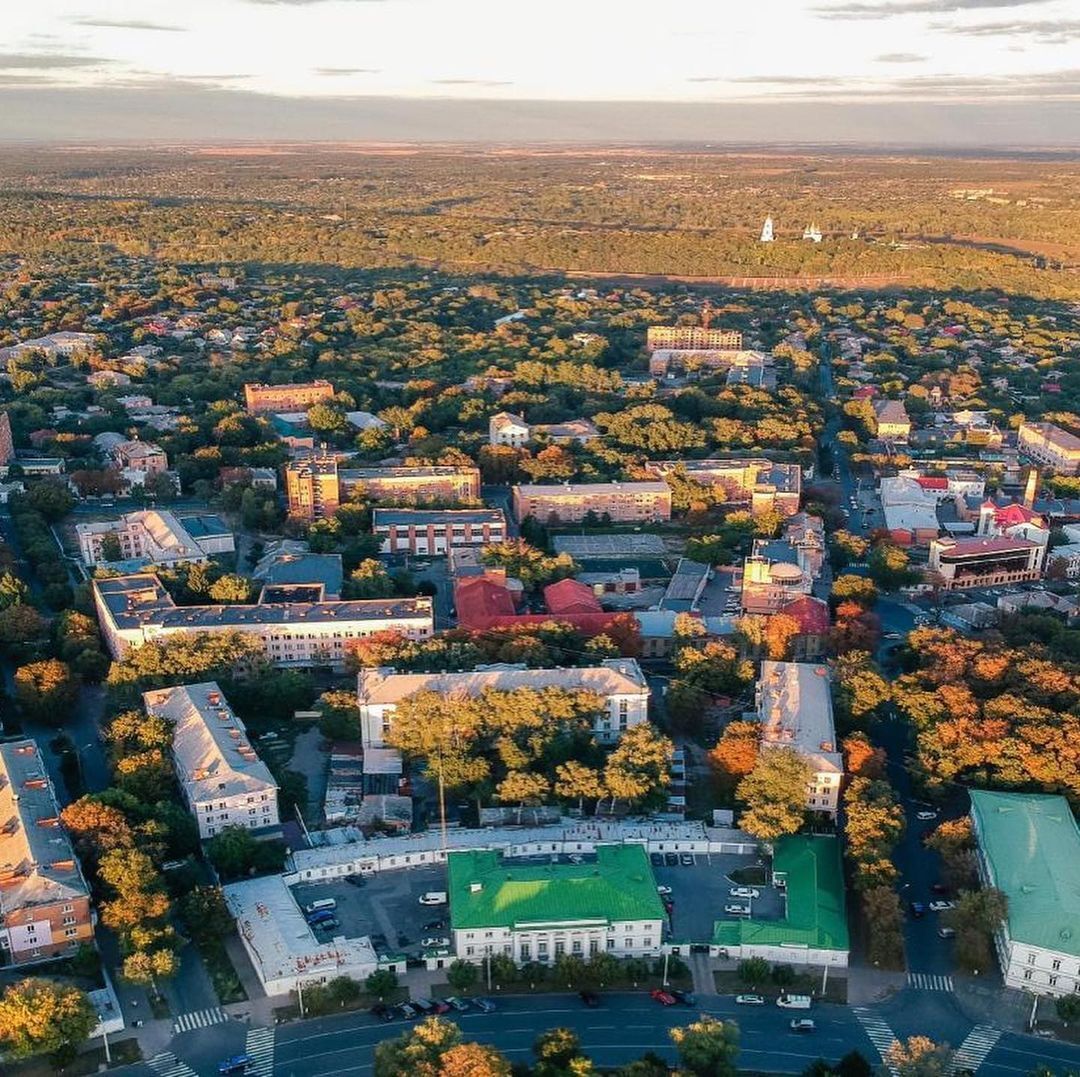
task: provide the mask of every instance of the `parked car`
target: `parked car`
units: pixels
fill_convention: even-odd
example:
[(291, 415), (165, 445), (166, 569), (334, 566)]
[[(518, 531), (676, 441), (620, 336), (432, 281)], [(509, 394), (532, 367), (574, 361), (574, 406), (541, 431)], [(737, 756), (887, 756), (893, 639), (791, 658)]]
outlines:
[(451, 996), (445, 1000), (452, 1009), (457, 1012), (469, 1012), (472, 1008), (468, 1000), (458, 997)]
[(677, 1003), (692, 1007), (696, 1006), (698, 1001), (696, 995), (691, 992), (679, 990), (676, 989), (669, 992)]
[(420, 1011), (409, 1003), (402, 1003), (397, 1007), (397, 1011), (405, 1020), (412, 1020), (419, 1016)]
[(922, 821), (928, 821), (936, 819), (938, 815), (937, 811), (924, 810), (916, 813), (917, 820)]
[(303, 911), (308, 915), (324, 911), (330, 911), (335, 909), (337, 904), (335, 899), (319, 899), (305, 906)]
[(391, 1008), (384, 1003), (380, 1002), (372, 1006), (369, 1012), (378, 1019), (384, 1022), (388, 1022), (394, 1020), (394, 1014)]
[(424, 937), (421, 941), (421, 947), (428, 949), (435, 949), (449, 947), (450, 941), (447, 937), (441, 936)]
[(430, 906), (447, 904), (448, 899), (446, 891), (430, 891), (422, 894), (418, 900), (420, 904)]
[(948, 927), (939, 927), (937, 933), (940, 938), (945, 939), (955, 938), (956, 933), (955, 929)]
[(427, 933), (431, 933), (443, 930), (446, 926), (446, 922), (445, 919), (438, 919), (429, 921), (423, 925), (422, 930)]
[(320, 920), (311, 924), (317, 930), (324, 931), (337, 929), (341, 923), (335, 918), (331, 917), (326, 919)]
[(763, 996), (755, 994), (740, 994), (735, 997), (735, 1003), (742, 1005), (764, 1005), (766, 1000)]
[(729, 889), (729, 894), (731, 897), (748, 899), (756, 899), (760, 897), (760, 891), (755, 888), (740, 886)]
[(431, 1001), (432, 1008), (430, 1012), (438, 1015), (442, 1015), (450, 1012), (451, 1008), (449, 1004), (444, 1000), (436, 999)]
[(749, 915), (750, 911), (749, 907), (741, 904), (728, 904), (724, 906), (724, 913), (731, 915)]
[(427, 1015), (435, 1013), (435, 1004), (429, 999), (424, 997), (420, 997), (412, 1000), (411, 1004), (415, 1008), (422, 1014)]
[(317, 927), (328, 921), (337, 921), (331, 911), (325, 909), (314, 913), (309, 914), (306, 918), (309, 925), (313, 927)]
[(667, 866), (677, 866), (679, 861), (678, 855), (673, 852), (668, 852), (664, 854), (664, 861)]
[(345, 876), (345, 882), (356, 887), (361, 887), (365, 885), (365, 879), (360, 874), (352, 874)]
[(675, 998), (669, 993), (659, 988), (650, 991), (650, 997), (663, 1006), (671, 1006), (676, 1004)]
[(650, 854), (650, 861), (653, 866), (662, 866), (664, 863), (664, 855), (658, 852), (654, 852)]
[(584, 862), (584, 857), (579, 854), (573, 853), (575, 854), (570, 854), (567, 858), (570, 863), (575, 864), (580, 864)]
[(926, 907), (924, 903), (913, 901), (909, 902), (909, 910), (913, 918), (921, 918), (925, 915)]
[(656, 889), (658, 893), (662, 896), (667, 896), (671, 895), (673, 891), (671, 887), (666, 885), (658, 885)]
[(472, 1000), (472, 1004), (483, 1013), (489, 1014), (495, 1011), (495, 1003), (491, 1000), (485, 997), (479, 997)]
[(579, 993), (579, 997), (584, 1005), (589, 1008), (598, 1008), (600, 1004), (600, 997), (596, 992), (589, 990), (583, 990)]
[(955, 908), (955, 904), (951, 901), (945, 900), (938, 900), (930, 902), (929, 907), (930, 911), (935, 912), (943, 912)]
[(789, 1024), (791, 1030), (798, 1033), (806, 1033), (813, 1032), (817, 1029), (814, 1020), (805, 1018), (800, 1019), (792, 1019)]
[(693, 866), (695, 863), (695, 858), (693, 854), (689, 853), (683, 853), (680, 857), (680, 863), (684, 866)]

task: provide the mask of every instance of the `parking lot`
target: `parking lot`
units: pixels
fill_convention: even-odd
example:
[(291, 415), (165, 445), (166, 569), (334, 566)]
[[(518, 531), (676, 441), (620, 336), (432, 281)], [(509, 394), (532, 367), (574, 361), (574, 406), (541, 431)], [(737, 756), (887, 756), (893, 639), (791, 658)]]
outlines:
[(730, 854), (696, 855), (692, 865), (671, 864), (669, 860), (679, 854), (668, 854), (663, 866), (655, 864), (655, 853), (653, 869), (658, 885), (671, 886), (674, 907), (671, 923), (672, 938), (704, 944), (712, 938), (714, 921), (728, 917), (724, 910), (725, 905), (734, 904), (750, 905), (754, 919), (780, 919), (785, 911), (779, 892), (771, 886), (754, 885), (760, 896), (749, 901), (730, 896), (730, 888), (740, 885), (729, 878), (731, 872), (757, 865), (757, 858)]
[[(420, 895), (428, 891), (446, 891), (447, 876), (445, 866), (426, 865), (367, 876), (359, 886), (340, 880), (324, 883), (308, 883), (297, 885), (292, 891), (301, 908), (320, 899), (333, 898), (338, 903), (334, 914), (341, 926), (328, 931), (316, 931), (321, 939), (341, 934), (350, 937), (370, 936), (378, 954), (405, 952), (413, 956), (421, 953), (420, 939), (431, 936), (448, 937), (448, 906), (427, 906), (419, 904)], [(442, 928), (424, 927), (438, 920), (445, 922)]]

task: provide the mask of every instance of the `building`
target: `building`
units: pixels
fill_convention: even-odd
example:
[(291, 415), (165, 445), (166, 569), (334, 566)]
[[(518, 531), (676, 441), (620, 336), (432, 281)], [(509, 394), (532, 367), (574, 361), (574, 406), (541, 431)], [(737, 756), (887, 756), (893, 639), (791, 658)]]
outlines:
[(766, 660), (762, 662), (756, 702), (758, 719), (762, 727), (762, 748), (792, 748), (809, 762), (812, 774), (807, 792), (808, 810), (836, 815), (840, 789), (844, 773), (842, 754), (837, 749), (828, 669), (824, 665)]
[(979, 507), (979, 515), (975, 533), (979, 537), (994, 537), (1024, 538), (1045, 546), (1049, 544), (1050, 530), (1049, 523), (1043, 515), (1024, 505), (1015, 502), (1004, 505), (998, 505), (988, 499)]
[(257, 637), (273, 665), (288, 667), (327, 666), (342, 668), (351, 642), (384, 631), (396, 631), (411, 639), (427, 639), (433, 632), (432, 600), (428, 597), (347, 601), (327, 600), (321, 584), (274, 585), (265, 587), (257, 603), (177, 607), (154, 573), (143, 573), (92, 580), (95, 607), (105, 644), (113, 658), (121, 658), (128, 648), (171, 637), (213, 632), (238, 632)]
[(1017, 437), (1018, 450), (1037, 463), (1046, 466), (1063, 475), (1080, 475), (1080, 438), (1051, 423), (1024, 422), (1020, 425)]
[(309, 551), (306, 544), (295, 540), (280, 540), (270, 544), (252, 572), (253, 578), (270, 587), (286, 587), (320, 585), (324, 599), (340, 599), (344, 579), (343, 562), (340, 554), (316, 554)]
[(71, 841), (60, 821), (60, 808), (37, 745), (30, 739), (0, 742), (0, 944), (5, 960), (14, 965), (31, 964), (71, 952), (81, 944), (93, 944), (93, 922), (89, 890)]
[(782, 920), (757, 919), (752, 915), (716, 921), (710, 950), (719, 956), (740, 960), (755, 957), (784, 964), (847, 967), (850, 947), (845, 904), (845, 888), (840, 841), (833, 835), (794, 835), (776, 841), (772, 867), (772, 882), (783, 893), (785, 914)]
[(599, 429), (591, 421), (582, 418), (565, 421), (557, 424), (532, 426), (532, 435), (542, 440), (555, 444), (568, 444), (577, 443), (583, 445), (600, 435)]
[(173, 728), (172, 759), (179, 786), (198, 825), (200, 839), (206, 840), (230, 826), (256, 831), (278, 830), (280, 824), (277, 800), (277, 784), (252, 746), (243, 722), (231, 709), (215, 681), (149, 691), (142, 695), (147, 713), (165, 718)]
[(1048, 558), (1048, 567), (1059, 562), (1062, 566), (1061, 571), (1066, 579), (1073, 580), (1080, 578), (1080, 543), (1069, 543), (1049, 549)]
[(882, 477), (879, 483), (879, 493), (885, 525), (893, 542), (902, 546), (920, 546), (930, 544), (938, 535), (941, 529), (936, 509), (947, 493), (947, 479), (936, 481), (929, 478), (901, 474), (896, 476)]
[(537, 962), (551, 965), (564, 954), (587, 960), (600, 952), (623, 958), (659, 955), (666, 915), (644, 847), (631, 845), (600, 845), (580, 863), (516, 863), (492, 849), (450, 853), (447, 859), (451, 935), (455, 953), (461, 959), (478, 963), (495, 954), (509, 955), (516, 963)]
[(1060, 997), (1080, 991), (1080, 831), (1069, 803), (1064, 796), (972, 790), (970, 815), (977, 847), (978, 866), (982, 882), (1003, 892), (1008, 900), (1008, 913), (994, 939), (1006, 986), (1041, 995)]
[(587, 484), (518, 485), (513, 488), (514, 515), (519, 523), (530, 515), (541, 523), (573, 523), (582, 521), (590, 513), (597, 517), (607, 517), (614, 522), (650, 522), (671, 520), (671, 490), (665, 482), (611, 482)]
[(658, 605), (658, 609), (685, 613), (696, 612), (701, 598), (713, 573), (710, 565), (684, 558), (680, 558), (676, 568)]
[(0, 361), (6, 362), (9, 358), (16, 358), (21, 355), (39, 353), (49, 358), (63, 357), (67, 358), (92, 351), (96, 346), (95, 334), (67, 331), (62, 331), (40, 338), (29, 339), (8, 347), (0, 348)]
[(334, 388), (330, 382), (321, 379), (310, 382), (274, 385), (250, 383), (244, 385), (245, 405), (249, 413), (262, 414), (282, 412), (305, 411), (314, 404), (331, 399), (334, 395)]
[(15, 456), (15, 451), (9, 413), (4, 411), (0, 413), (0, 467), (6, 467)]
[(800, 563), (800, 551), (785, 540), (755, 539), (752, 546), (751, 555), (744, 560), (742, 581), (741, 606), (745, 613), (768, 615), (776, 612), (800, 597), (812, 593), (813, 578), (808, 568), (804, 569)]
[(746, 458), (742, 459), (669, 460), (646, 463), (646, 470), (661, 476), (677, 471), (693, 481), (711, 487), (719, 487), (730, 504), (746, 506), (755, 515), (774, 510), (787, 517), (799, 512), (801, 489), (801, 468), (796, 464), (775, 462), (762, 458)]
[(911, 429), (911, 424), (903, 402), (898, 400), (884, 399), (874, 401), (873, 405), (876, 421), (876, 436), (880, 439), (885, 441), (906, 443), (910, 437)]
[(369, 938), (336, 937), (326, 943), (318, 939), (281, 875), (269, 875), (224, 885), (222, 892), (231, 913), (235, 917), (239, 936), (267, 996), (277, 996), (344, 976), (361, 983), (378, 968), (379, 960)]
[(136, 440), (124, 440), (117, 444), (112, 452), (112, 457), (116, 465), (122, 470), (144, 475), (160, 474), (168, 470), (167, 454), (155, 443)]
[(1038, 579), (1041, 573), (1047, 545), (1022, 538), (976, 538), (960, 540), (942, 537), (930, 543), (928, 569), (939, 576), (945, 589), (997, 586)]
[(651, 326), (647, 329), (646, 346), (649, 351), (660, 349), (689, 350), (741, 350), (743, 345), (742, 332), (734, 330), (691, 325), (692, 326)]
[(289, 516), (299, 519), (314, 520), (333, 516), (340, 505), (341, 495), (337, 459), (331, 455), (306, 455), (288, 463), (285, 468), (286, 495)]
[(817, 224), (812, 222), (806, 226), (802, 235), (803, 241), (810, 241), (816, 243), (821, 243), (823, 236)]
[[(171, 565), (206, 561), (210, 555), (233, 552), (235, 548), (234, 537), (218, 517), (212, 516), (186, 518), (182, 521), (166, 510), (145, 510), (127, 514), (116, 520), (76, 524), (75, 530), (83, 563), (89, 567), (108, 561), (139, 561), (151, 565)], [(115, 557), (107, 557), (107, 544), (111, 536), (116, 541)]]
[(397, 673), (388, 668), (362, 669), (358, 675), (358, 697), (364, 746), (383, 747), (392, 724), (393, 712), (401, 701), (422, 692), (432, 692), (447, 696), (475, 696), (486, 690), (505, 692), (524, 690), (539, 691), (549, 687), (598, 693), (605, 700), (605, 709), (596, 719), (594, 731), (598, 739), (605, 742), (615, 741), (624, 730), (647, 720), (650, 689), (635, 659), (606, 659), (592, 667), (536, 669), (505, 665), (482, 668), (469, 672), (429, 674), (421, 673)]
[(792, 659), (797, 662), (815, 661), (822, 658), (827, 652), (832, 625), (828, 603), (811, 595), (806, 595), (780, 607), (778, 612), (794, 619), (800, 628), (791, 645)]
[(530, 439), (531, 429), (529, 425), (522, 417), (506, 412), (500, 412), (490, 418), (489, 423), (489, 444), (519, 448), (525, 446)]
[(769, 243), (774, 242), (774, 223), (771, 216), (767, 216), (763, 224), (762, 230), (760, 235), (759, 242), (764, 243)]
[(633, 532), (626, 534), (570, 534), (553, 536), (552, 541), (556, 554), (568, 554), (577, 562), (599, 559), (605, 561), (644, 558), (660, 558), (668, 556), (669, 551), (662, 537), (654, 534)]
[(820, 576), (823, 567), (825, 555), (825, 541), (824, 522), (820, 517), (804, 512), (800, 512), (788, 518), (783, 526), (783, 540), (796, 551), (799, 567), (814, 580)]
[(501, 509), (377, 509), (373, 511), (372, 530), (381, 543), (380, 550), (384, 553), (406, 552), (418, 556), (442, 556), (452, 547), (484, 546), (504, 542), (507, 536), (506, 519)]
[(480, 474), (478, 468), (446, 465), (435, 466), (350, 468), (339, 470), (340, 487), (345, 499), (354, 500), (360, 498), (374, 502), (395, 502), (403, 504), (417, 504), (427, 502), (460, 503), (480, 500)]

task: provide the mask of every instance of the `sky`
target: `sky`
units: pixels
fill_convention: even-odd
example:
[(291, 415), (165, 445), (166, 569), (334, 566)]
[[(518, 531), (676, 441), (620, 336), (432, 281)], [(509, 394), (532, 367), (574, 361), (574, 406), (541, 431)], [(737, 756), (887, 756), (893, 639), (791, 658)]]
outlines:
[(0, 24), (0, 139), (125, 140), (332, 140), (869, 142), (941, 145), (1080, 145), (1080, 0), (531, 0), (97, 0), (8, 0)]

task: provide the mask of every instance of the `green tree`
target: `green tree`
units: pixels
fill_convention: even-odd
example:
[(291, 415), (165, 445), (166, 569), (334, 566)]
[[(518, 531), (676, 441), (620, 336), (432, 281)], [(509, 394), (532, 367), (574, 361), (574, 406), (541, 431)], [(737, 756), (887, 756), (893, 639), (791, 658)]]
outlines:
[(582, 1056), (580, 1037), (573, 1030), (563, 1027), (556, 1027), (541, 1033), (534, 1042), (532, 1049), (538, 1063), (538, 1070), (544, 1073), (552, 1073), (566, 1070), (573, 1060)]
[(750, 987), (756, 987), (767, 981), (770, 973), (770, 966), (768, 961), (759, 957), (751, 957), (740, 961), (737, 968), (737, 975), (740, 981)]
[(569, 760), (556, 766), (556, 779), (554, 789), (555, 794), (562, 799), (578, 801), (578, 811), (582, 812), (585, 798), (598, 800), (605, 794), (600, 774), (596, 770), (576, 760)]
[(278, 870), (284, 858), (284, 847), (281, 842), (263, 842), (258, 840), (246, 828), (238, 826), (227, 826), (207, 842), (207, 854), (217, 870), (227, 879), (235, 879), (263, 870)]
[(466, 991), (476, 984), (478, 974), (476, 966), (470, 962), (458, 959), (451, 963), (447, 971), (447, 980), (450, 986), (456, 991)]
[(738, 1026), (733, 1022), (727, 1022), (703, 1015), (696, 1021), (686, 1026), (671, 1029), (669, 1034), (676, 1048), (682, 1066), (696, 1077), (736, 1077), (738, 1054)]
[(852, 575), (840, 575), (834, 582), (830, 596), (830, 601), (834, 606), (847, 601), (854, 602), (866, 608), (870, 608), (875, 602), (877, 598), (877, 588), (872, 580), (864, 576)]
[(353, 599), (371, 599), (392, 597), (395, 593), (395, 585), (384, 565), (376, 559), (366, 557), (349, 575), (345, 587), (347, 597)]
[(62, 1067), (70, 1063), (97, 1023), (97, 1015), (87, 996), (75, 987), (37, 977), (26, 977), (7, 987), (0, 998), (0, 1046), (11, 1058), (20, 1059), (46, 1053), (57, 1067)]
[(220, 888), (213, 886), (197, 886), (181, 897), (178, 906), (185, 927), (192, 938), (199, 942), (211, 942), (223, 939), (232, 934), (234, 927), (234, 919), (227, 906)]
[(250, 601), (252, 592), (252, 581), (246, 577), (236, 574), (225, 574), (218, 579), (209, 587), (209, 596), (213, 602), (223, 604), (245, 604)]
[(1065, 1025), (1069, 1026), (1080, 1019), (1080, 994), (1074, 993), (1069, 995), (1061, 996), (1055, 1000), (1055, 1009), (1058, 1017)]
[(392, 969), (378, 969), (368, 975), (365, 981), (365, 988), (370, 995), (376, 996), (382, 999), (394, 992), (398, 986), (398, 976)]
[(69, 717), (78, 697), (79, 685), (67, 663), (54, 659), (47, 659), (19, 667), (14, 674), (15, 697), (24, 714), (33, 721), (61, 725)]
[(739, 820), (741, 828), (760, 840), (771, 841), (788, 834), (794, 834), (802, 825), (806, 810), (807, 790), (812, 773), (810, 765), (802, 755), (790, 748), (772, 748), (761, 752), (753, 770), (739, 783), (736, 792), (738, 799), (747, 805)]
[(554, 980), (572, 990), (578, 989), (587, 981), (588, 977), (586, 966), (582, 958), (576, 955), (564, 953), (558, 956), (555, 961), (553, 975)]
[(886, 543), (881, 543), (873, 549), (868, 559), (868, 570), (871, 578), (882, 590), (891, 591), (914, 582), (919, 576), (910, 567), (908, 554), (899, 547)]

